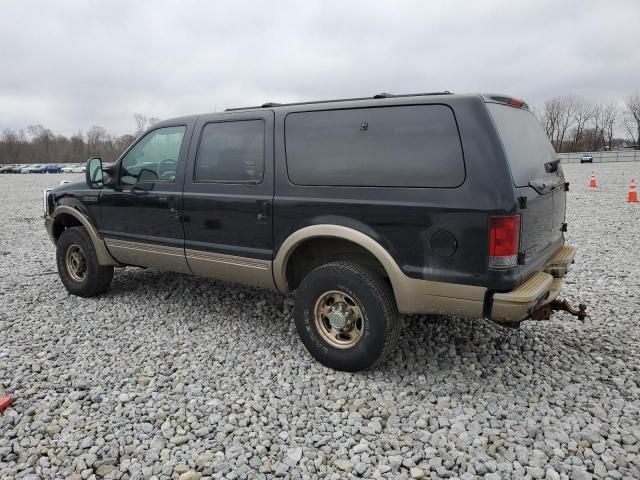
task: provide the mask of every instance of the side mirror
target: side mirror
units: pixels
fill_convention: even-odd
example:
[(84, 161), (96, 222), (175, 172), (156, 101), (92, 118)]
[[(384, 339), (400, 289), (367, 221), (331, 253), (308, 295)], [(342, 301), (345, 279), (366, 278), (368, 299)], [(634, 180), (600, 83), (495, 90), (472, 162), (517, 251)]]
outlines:
[(88, 159), (86, 166), (85, 174), (86, 178), (86, 182), (89, 187), (93, 189), (99, 189), (103, 187), (103, 180), (102, 159), (95, 157)]

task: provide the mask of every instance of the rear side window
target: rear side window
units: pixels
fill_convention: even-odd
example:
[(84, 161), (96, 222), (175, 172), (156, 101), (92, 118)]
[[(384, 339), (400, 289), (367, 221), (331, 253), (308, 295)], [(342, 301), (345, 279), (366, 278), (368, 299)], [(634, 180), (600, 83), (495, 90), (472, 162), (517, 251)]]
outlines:
[(515, 185), (519, 187), (528, 186), (530, 181), (550, 176), (545, 169), (545, 163), (557, 160), (557, 154), (536, 118), (532, 113), (526, 110), (505, 105), (489, 103), (488, 108), (493, 118), (506, 153)]
[(285, 131), (287, 166), (290, 181), (300, 185), (419, 187), (456, 187), (463, 183), (465, 175), (462, 149), (455, 119), (451, 108), (442, 105), (411, 106), (372, 108), (292, 113), (286, 116)]
[(203, 129), (197, 154), (194, 178), (196, 182), (253, 183), (258, 183), (262, 181), (264, 170), (264, 156), (265, 126), (263, 120), (249, 120), (245, 121), (236, 121), (209, 123)]

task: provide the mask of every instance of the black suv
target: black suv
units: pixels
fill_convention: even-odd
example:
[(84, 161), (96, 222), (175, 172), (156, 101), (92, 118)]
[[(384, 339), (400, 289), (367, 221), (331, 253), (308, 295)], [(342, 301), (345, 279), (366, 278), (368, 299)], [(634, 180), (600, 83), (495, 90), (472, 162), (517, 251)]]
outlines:
[(187, 116), (161, 122), (139, 137), (113, 165), (96, 158), (87, 161), (86, 180), (44, 191), (45, 226), (57, 248), (57, 266), (63, 284), (72, 295), (93, 296), (107, 291), (116, 266), (139, 266), (216, 278), (285, 292), (295, 290), (295, 321), (299, 334), (311, 354), (328, 367), (352, 371), (367, 368), (383, 358), (398, 337), (398, 313), (435, 313), (487, 319), (514, 326), (528, 318), (546, 317), (577, 249), (564, 244), (566, 188), (556, 153), (524, 101), (500, 95), (455, 95), (448, 93), (401, 95), (382, 94), (367, 98), (288, 104), (268, 104), (211, 114)]

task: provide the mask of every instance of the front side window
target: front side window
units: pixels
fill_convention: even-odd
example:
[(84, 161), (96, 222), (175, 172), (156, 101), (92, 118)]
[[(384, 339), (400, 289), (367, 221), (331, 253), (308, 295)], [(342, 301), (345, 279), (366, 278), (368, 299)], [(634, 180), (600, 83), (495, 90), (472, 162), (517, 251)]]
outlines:
[(258, 183), (262, 181), (264, 170), (264, 159), (265, 125), (263, 120), (242, 120), (223, 122), (209, 123), (203, 129), (197, 156), (194, 177), (195, 182), (252, 183)]
[(174, 182), (176, 178), (177, 166), (181, 147), (186, 127), (182, 125), (157, 129), (149, 133), (138, 142), (126, 155), (122, 162), (121, 177), (121, 184), (132, 185), (142, 181), (151, 182)]

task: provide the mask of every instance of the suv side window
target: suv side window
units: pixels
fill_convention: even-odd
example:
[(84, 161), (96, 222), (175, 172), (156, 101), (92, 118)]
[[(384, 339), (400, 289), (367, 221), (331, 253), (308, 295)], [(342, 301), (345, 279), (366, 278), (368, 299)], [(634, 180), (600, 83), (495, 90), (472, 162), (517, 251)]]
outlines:
[(313, 186), (354, 186), (452, 188), (462, 185), (466, 176), (462, 147), (453, 111), (447, 106), (439, 104), (298, 112), (287, 114), (285, 121), (285, 137), (288, 174), (292, 184)]
[(126, 155), (122, 161), (120, 183), (127, 185), (133, 185), (140, 181), (159, 182), (175, 182), (177, 167), (181, 147), (186, 128), (185, 126), (173, 126), (156, 129), (150, 132), (137, 143)]
[(209, 123), (203, 129), (197, 153), (194, 175), (194, 182), (249, 183), (261, 183), (264, 172), (264, 161), (265, 125), (263, 120), (240, 120)]

